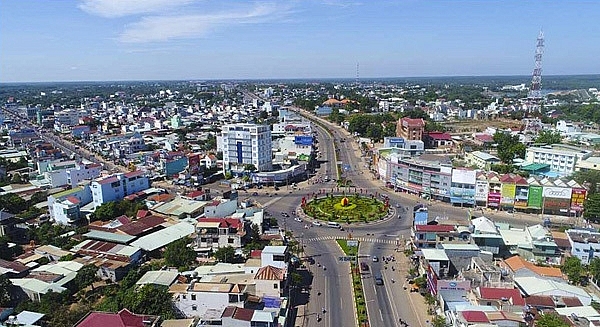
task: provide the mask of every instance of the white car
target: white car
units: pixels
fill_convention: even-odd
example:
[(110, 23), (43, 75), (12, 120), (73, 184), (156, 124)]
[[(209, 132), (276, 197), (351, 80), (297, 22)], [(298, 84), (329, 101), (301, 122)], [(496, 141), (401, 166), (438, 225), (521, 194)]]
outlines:
[(313, 221), (312, 224), (312, 225), (317, 226), (322, 226), (322, 224), (321, 223), (317, 221)]
[(294, 218), (294, 220), (298, 222), (302, 222), (302, 219), (298, 217)]

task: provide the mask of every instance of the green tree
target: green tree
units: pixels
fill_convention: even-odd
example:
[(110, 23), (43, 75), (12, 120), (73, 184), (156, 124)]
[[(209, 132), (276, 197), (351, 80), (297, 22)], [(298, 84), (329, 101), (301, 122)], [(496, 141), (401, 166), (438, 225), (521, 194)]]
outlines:
[(171, 319), (176, 317), (172, 300), (172, 296), (168, 291), (168, 287), (163, 285), (158, 285), (148, 284), (137, 290), (133, 289), (129, 289), (124, 297), (123, 306), (138, 314), (155, 315), (159, 315), (164, 319)]
[(12, 299), (11, 298), (11, 290), (12, 284), (10, 280), (4, 275), (3, 275), (1, 276), (0, 277), (0, 306), (6, 306), (10, 304)]
[(524, 144), (520, 143), (518, 135), (512, 135), (508, 133), (502, 132), (496, 132), (493, 137), (494, 141), (497, 145), (497, 152), (498, 156), (502, 162), (510, 165), (515, 158), (522, 158), (525, 156), (526, 148)]
[(594, 281), (600, 278), (600, 258), (596, 257), (594, 258), (593, 258), (589, 265), (588, 270), (589, 273)]
[(584, 203), (584, 217), (594, 221), (596, 221), (600, 220), (600, 193), (596, 193), (588, 195)]
[(77, 273), (74, 280), (76, 286), (79, 291), (91, 285), (98, 279), (97, 274), (99, 268), (92, 264), (89, 264), (82, 267)]
[(535, 143), (554, 144), (561, 143), (562, 139), (560, 133), (552, 130), (544, 130), (540, 131), (537, 138), (535, 139)]
[(558, 315), (554, 313), (545, 313), (537, 320), (536, 325), (538, 327), (569, 327), (570, 325), (566, 322)]
[(215, 251), (213, 255), (218, 261), (228, 263), (233, 263), (237, 260), (234, 247), (229, 246), (220, 248), (216, 251)]
[(431, 323), (433, 327), (447, 327), (448, 325), (445, 317), (440, 315), (436, 315), (436, 316), (432, 318)]
[(583, 267), (579, 258), (575, 257), (567, 257), (561, 269), (567, 276), (570, 282), (576, 285), (581, 283), (582, 277), (584, 272)]
[(189, 266), (195, 262), (196, 256), (196, 252), (187, 245), (192, 241), (188, 238), (183, 238), (169, 244), (166, 248), (164, 254), (165, 262), (168, 266), (177, 267), (181, 271), (186, 270)]
[(6, 236), (2, 236), (1, 238), (0, 236), (0, 259), (11, 261), (14, 257), (24, 253), (20, 245), (9, 246), (9, 240)]
[(15, 214), (19, 213), (27, 209), (29, 205), (24, 199), (13, 193), (8, 194), (0, 195), (0, 209), (4, 209), (6, 211), (10, 213)]

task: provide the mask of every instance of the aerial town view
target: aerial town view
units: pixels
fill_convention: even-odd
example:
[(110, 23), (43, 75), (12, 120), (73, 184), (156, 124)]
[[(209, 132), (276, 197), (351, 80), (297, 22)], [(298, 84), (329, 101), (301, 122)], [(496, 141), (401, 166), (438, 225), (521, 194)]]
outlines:
[(591, 1), (372, 1), (317, 0), (295, 1), (129, 0), (0, 1), (0, 326), (79, 327), (348, 327), (599, 327), (600, 323), (600, 42), (598, 23), (599, 3)]

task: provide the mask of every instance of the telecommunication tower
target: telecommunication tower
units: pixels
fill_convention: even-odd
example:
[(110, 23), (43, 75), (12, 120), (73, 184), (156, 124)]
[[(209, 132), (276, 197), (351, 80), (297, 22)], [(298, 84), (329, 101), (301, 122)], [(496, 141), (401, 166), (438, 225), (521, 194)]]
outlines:
[(357, 61), (356, 68), (356, 79), (355, 81), (356, 85), (359, 85), (359, 64)]
[(539, 100), (542, 98), (541, 93), (541, 85), (542, 63), (542, 57), (544, 49), (544, 36), (541, 30), (537, 39), (535, 54), (535, 67), (534, 67), (530, 91), (529, 90), (528, 98), (532, 100)]

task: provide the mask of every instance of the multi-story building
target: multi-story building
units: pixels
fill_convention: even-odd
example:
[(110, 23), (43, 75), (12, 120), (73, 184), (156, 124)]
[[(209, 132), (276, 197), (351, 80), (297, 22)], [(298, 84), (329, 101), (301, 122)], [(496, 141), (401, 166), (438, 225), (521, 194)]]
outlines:
[(380, 178), (384, 180), (395, 188), (403, 191), (419, 195), (425, 198), (432, 198), (448, 202), (450, 201), (450, 194), (452, 171), (452, 165), (434, 161), (427, 161), (418, 159), (404, 158), (389, 149), (384, 149), (387, 151), (380, 151), (377, 164)]
[(199, 249), (211, 250), (215, 250), (222, 247), (230, 246), (237, 249), (242, 248), (242, 240), (245, 235), (244, 223), (241, 219), (227, 218), (201, 218), (196, 225), (197, 235), (196, 244)]
[(593, 258), (600, 256), (600, 233), (584, 229), (571, 229), (566, 231), (567, 236), (571, 247), (571, 255), (579, 258), (584, 265), (589, 264)]
[(561, 144), (554, 144), (550, 145), (531, 147), (527, 148), (526, 152), (525, 161), (531, 163), (550, 164), (550, 170), (562, 175), (569, 175), (573, 173), (578, 162), (586, 159), (592, 156), (593, 151), (585, 150), (579, 147)]
[(396, 136), (401, 137), (407, 140), (422, 140), (424, 130), (425, 122), (422, 118), (414, 119), (406, 117), (402, 117), (398, 122), (396, 132)]
[(271, 134), (270, 127), (266, 125), (246, 124), (230, 124), (223, 126), (222, 131), (220, 136), (223, 153), (223, 172), (243, 173), (247, 165), (252, 164), (259, 171), (267, 171), (272, 169), (272, 155)]
[(79, 119), (90, 115), (87, 111), (83, 110), (69, 109), (59, 111), (55, 111), (54, 116), (54, 129), (59, 132), (70, 131), (70, 128), (79, 124)]
[(89, 185), (77, 187), (58, 193), (49, 196), (48, 201), (49, 215), (54, 221), (60, 224), (66, 225), (75, 223), (82, 218), (81, 215), (80, 208), (88, 203), (92, 202), (92, 194)]
[(74, 161), (51, 161), (38, 161), (38, 172), (41, 174), (31, 183), (41, 186), (48, 186), (53, 188), (61, 186), (68, 185), (75, 188), (79, 183), (85, 180), (89, 180), (99, 177), (102, 169), (102, 165), (95, 163), (86, 163)]
[(490, 169), (491, 164), (496, 164), (500, 163), (500, 159), (497, 157), (485, 152), (479, 151), (475, 151), (466, 153), (465, 158), (467, 164), (482, 169)]
[(122, 200), (124, 197), (149, 188), (149, 179), (145, 176), (143, 171), (137, 171), (126, 173), (125, 174), (121, 173), (92, 181), (91, 186), (93, 202), (95, 208), (107, 202)]

